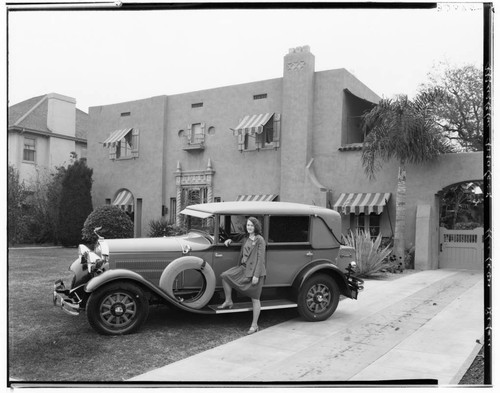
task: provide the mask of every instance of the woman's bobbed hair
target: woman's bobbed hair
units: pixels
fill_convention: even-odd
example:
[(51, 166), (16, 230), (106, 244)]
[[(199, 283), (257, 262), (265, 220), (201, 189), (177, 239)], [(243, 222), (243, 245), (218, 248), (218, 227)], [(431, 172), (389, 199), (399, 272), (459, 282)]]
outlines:
[[(261, 235), (262, 233), (262, 226), (260, 222), (257, 218), (253, 217), (249, 217), (247, 220), (252, 222), (254, 226), (254, 233), (257, 235)], [(245, 232), (246, 230), (246, 225), (245, 227)]]

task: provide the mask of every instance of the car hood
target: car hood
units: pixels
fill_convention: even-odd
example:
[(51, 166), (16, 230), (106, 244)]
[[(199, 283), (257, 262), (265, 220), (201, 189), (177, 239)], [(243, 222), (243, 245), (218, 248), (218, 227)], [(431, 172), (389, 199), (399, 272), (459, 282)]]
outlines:
[(145, 238), (110, 239), (102, 240), (107, 244), (110, 254), (117, 253), (157, 252), (181, 252), (188, 245), (190, 246), (192, 251), (200, 251), (208, 249), (212, 243), (205, 237), (199, 234), (190, 233), (186, 235), (171, 237)]

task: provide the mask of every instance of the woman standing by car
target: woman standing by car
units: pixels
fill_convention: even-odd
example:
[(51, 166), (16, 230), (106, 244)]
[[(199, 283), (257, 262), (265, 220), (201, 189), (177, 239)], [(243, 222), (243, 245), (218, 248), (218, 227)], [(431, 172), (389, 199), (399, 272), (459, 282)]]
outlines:
[[(246, 224), (246, 235), (243, 237), (241, 250), (238, 260), (238, 265), (229, 269), (221, 274), (222, 281), (225, 297), (224, 303), (218, 307), (219, 309), (232, 308), (233, 304), (231, 296), (232, 287), (240, 293), (251, 298), (253, 310), (253, 318), (251, 326), (246, 334), (252, 334), (258, 331), (258, 321), (260, 314), (261, 307), (260, 298), (264, 280), (266, 275), (265, 260), (265, 252), (266, 246), (265, 241), (261, 234), (262, 230), (260, 222), (254, 217), (249, 217)], [(233, 241), (229, 239), (224, 242), (227, 247)]]

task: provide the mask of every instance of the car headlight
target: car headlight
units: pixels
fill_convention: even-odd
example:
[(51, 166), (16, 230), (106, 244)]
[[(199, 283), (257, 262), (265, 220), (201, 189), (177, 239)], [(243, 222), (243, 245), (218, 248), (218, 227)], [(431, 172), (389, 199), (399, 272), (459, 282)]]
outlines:
[(98, 242), (94, 250), (95, 253), (105, 262), (107, 262), (109, 258), (109, 249), (106, 243), (100, 242)]
[(357, 267), (357, 263), (355, 261), (351, 261), (349, 264), (352, 269), (355, 269)]
[(102, 265), (102, 261), (96, 253), (89, 251), (85, 254), (85, 260), (86, 258), (88, 272), (91, 273), (97, 269), (98, 267)]

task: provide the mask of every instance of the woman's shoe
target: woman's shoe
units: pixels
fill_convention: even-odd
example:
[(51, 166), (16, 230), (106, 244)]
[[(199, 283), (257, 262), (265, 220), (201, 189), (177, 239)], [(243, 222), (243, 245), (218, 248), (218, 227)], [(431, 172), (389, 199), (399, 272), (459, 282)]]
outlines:
[(255, 333), (259, 331), (259, 327), (257, 326), (253, 326), (247, 331), (247, 335), (249, 335)]
[(233, 303), (232, 302), (228, 302), (226, 300), (223, 304), (217, 307), (219, 309), (231, 309), (233, 307)]

